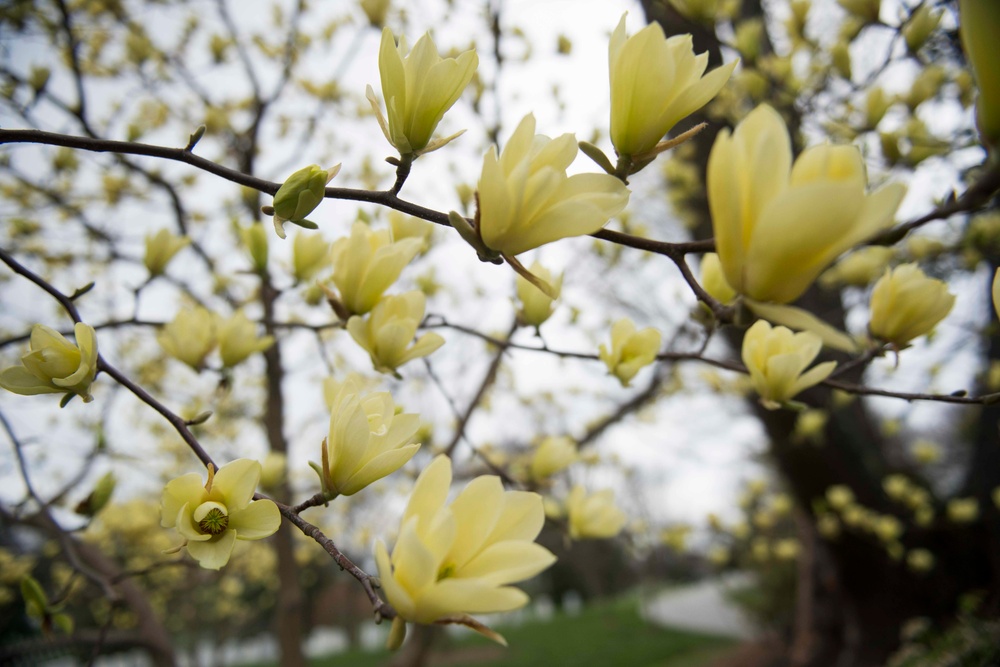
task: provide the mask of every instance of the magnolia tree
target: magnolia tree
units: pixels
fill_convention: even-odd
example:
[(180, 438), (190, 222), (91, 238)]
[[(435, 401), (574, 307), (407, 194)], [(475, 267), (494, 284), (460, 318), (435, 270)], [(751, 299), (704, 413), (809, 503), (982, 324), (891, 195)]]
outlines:
[[(389, 623), (388, 647), (399, 648), (411, 627), (461, 624), (503, 643), (477, 616), (527, 605), (533, 579), (588, 540), (627, 539), (634, 557), (661, 526), (636, 521), (646, 510), (613, 492), (595, 449), (639, 412), (668, 425), (655, 407), (712, 391), (707, 418), (748, 415), (760, 421), (777, 491), (750, 490), (745, 523), (709, 517), (709, 558), (718, 565), (764, 568), (793, 562), (797, 585), (788, 654), (796, 664), (880, 664), (898, 644), (905, 621), (924, 616), (946, 629), (964, 609), (989, 618), (1000, 603), (1000, 450), (997, 439), (1000, 333), (986, 284), (1000, 262), (997, 146), (1000, 142), (999, 9), (990, 0), (785, 2), (653, 1), (596, 29), (603, 43), (551, 36), (559, 54), (606, 51), (610, 88), (587, 84), (588, 105), (611, 110), (608, 120), (552, 138), (551, 102), (511, 121), (506, 74), (550, 49), (510, 23), (504, 3), (441, 7), (433, 18), (378, 0), (335, 9), (303, 2), (202, 5), (55, 0), (3, 9), (3, 243), (3, 425), (11, 450), (1, 506), (8, 654), (62, 647), (91, 655), (139, 646), (159, 665), (175, 661), (174, 645), (274, 631), (284, 665), (303, 664), (302, 635), (334, 612)], [(911, 214), (900, 213), (908, 183), (937, 194), (940, 180), (957, 186), (940, 200), (911, 188)], [(429, 634), (419, 631), (407, 647), (411, 665), (425, 659)], [(689, 527), (675, 525), (656, 538), (680, 549)], [(539, 373), (563, 376), (541, 391), (521, 380)], [(949, 332), (928, 343), (936, 326), (952, 319)]]

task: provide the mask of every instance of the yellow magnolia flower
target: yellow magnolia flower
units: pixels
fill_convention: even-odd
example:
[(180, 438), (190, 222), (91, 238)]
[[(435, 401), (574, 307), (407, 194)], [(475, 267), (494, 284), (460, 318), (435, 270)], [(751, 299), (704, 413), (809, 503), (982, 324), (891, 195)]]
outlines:
[(376, 27), (384, 25), (386, 16), (391, 4), (391, 0), (360, 0), (359, 4), (369, 21), (371, 25)]
[(311, 165), (295, 172), (285, 181), (274, 196), (273, 206), (264, 208), (264, 213), (273, 215), (273, 222), (276, 233), (282, 239), (286, 238), (284, 223), (289, 222), (306, 228), (315, 229), (316, 225), (305, 218), (323, 201), (326, 186), (339, 172), (341, 165), (339, 164), (329, 169), (324, 169), (316, 165)]
[(883, 274), (887, 265), (892, 259), (895, 253), (893, 248), (882, 246), (867, 246), (850, 253), (824, 272), (819, 278), (820, 285), (826, 288), (835, 288), (845, 285), (864, 288)]
[(414, 290), (400, 295), (386, 297), (376, 305), (366, 319), (356, 315), (347, 320), (347, 329), (354, 340), (369, 353), (374, 366), (379, 372), (395, 374), (398, 367), (413, 359), (429, 355), (444, 344), (444, 339), (435, 332), (425, 333), (413, 344), (413, 338), (424, 316), (426, 298), (422, 292)]
[[(527, 326), (539, 327), (550, 317), (554, 310), (554, 300), (519, 274), (516, 278), (516, 290), (517, 296), (521, 303), (521, 307), (518, 312), (518, 319)], [(554, 276), (551, 272), (536, 261), (531, 266), (529, 271), (551, 287), (557, 299), (561, 291), (563, 275)]]
[(421, 253), (429, 249), (435, 225), (431, 223), (411, 215), (404, 214), (392, 209), (388, 214), (389, 225), (392, 232), (392, 241), (398, 242), (407, 239), (417, 239), (421, 241)]
[(60, 393), (79, 396), (87, 403), (94, 399), (88, 391), (96, 375), (98, 355), (96, 337), (93, 327), (77, 322), (74, 326), (75, 344), (69, 342), (63, 335), (47, 326), (39, 324), (34, 325), (31, 332), (28, 351), (21, 356), (21, 365), (9, 367), (0, 372), (0, 387), (19, 395), (34, 395), (48, 393)]
[(701, 284), (707, 293), (721, 303), (728, 304), (735, 300), (737, 294), (727, 282), (717, 253), (707, 253), (702, 257), (701, 268)]
[(383, 294), (398, 278), (403, 269), (420, 251), (423, 242), (412, 237), (393, 242), (389, 230), (372, 231), (365, 223), (355, 221), (349, 237), (343, 237), (334, 242), (331, 252), (334, 269), (332, 279), (340, 294), (340, 300), (348, 313), (358, 315), (370, 312), (381, 299)]
[(929, 4), (921, 4), (913, 13), (907, 22), (901, 29), (908, 48), (912, 52), (917, 52), (923, 45), (937, 27), (943, 13), (942, 8), (935, 9)]
[(659, 331), (651, 327), (638, 331), (631, 319), (625, 318), (618, 321), (612, 326), (610, 351), (603, 343), (599, 346), (599, 357), (607, 366), (610, 374), (615, 375), (626, 388), (641, 368), (652, 363), (655, 359), (662, 341), (662, 337)]
[(521, 120), (499, 157), (495, 146), (485, 155), (478, 185), (479, 203), (478, 233), (487, 248), (510, 257), (559, 239), (593, 233), (602, 228), (609, 219), (623, 210), (628, 201), (629, 192), (621, 181), (611, 175), (590, 173), (567, 176), (566, 169), (573, 162), (579, 148), (573, 134), (565, 134), (555, 139), (535, 134), (535, 118), (530, 113)]
[(610, 135), (618, 155), (637, 157), (649, 153), (676, 123), (705, 105), (718, 93), (731, 76), (737, 61), (721, 66), (703, 77), (708, 61), (708, 52), (695, 56), (692, 47), (692, 36), (688, 34), (666, 38), (662, 28), (657, 22), (653, 22), (631, 37), (626, 37), (625, 14), (611, 36), (609, 47), (609, 61), (611, 100)]
[(164, 352), (186, 364), (196, 371), (201, 369), (207, 356), (215, 347), (217, 343), (216, 331), (218, 324), (218, 316), (202, 307), (196, 307), (179, 311), (173, 321), (163, 326), (157, 334), (157, 340)]
[(465, 131), (431, 142), (431, 138), (442, 117), (458, 99), (473, 76), (478, 65), (478, 57), (474, 50), (464, 52), (456, 58), (441, 58), (429, 32), (419, 39), (411, 52), (407, 53), (405, 38), (401, 38), (397, 48), (392, 31), (387, 27), (383, 29), (379, 57), (379, 66), (382, 90), (386, 104), (388, 120), (383, 115), (371, 85), (367, 87), (367, 95), (387, 140), (404, 156), (414, 157), (441, 147)]
[(934, 568), (935, 560), (933, 553), (926, 549), (922, 548), (918, 548), (909, 551), (906, 556), (907, 566), (913, 571), (919, 573), (927, 572)]
[(269, 252), (268, 237), (263, 225), (255, 223), (245, 227), (238, 227), (239, 236), (251, 259), (255, 268), (258, 272), (262, 272), (266, 270), (268, 262)]
[(321, 234), (297, 234), (293, 241), (293, 272), (296, 282), (300, 283), (308, 281), (327, 265), (330, 257), (330, 244)]
[(871, 318), (869, 330), (873, 336), (901, 347), (918, 337), (928, 333), (951, 311), (956, 297), (948, 291), (947, 284), (940, 280), (928, 278), (916, 264), (905, 264), (886, 271), (874, 286), (871, 298)]
[(249, 320), (241, 311), (237, 311), (233, 316), (218, 325), (218, 337), (219, 351), (222, 362), (225, 367), (233, 367), (240, 363), (253, 354), (264, 351), (276, 342), (273, 336), (267, 335), (257, 338), (257, 325)]
[(261, 463), (247, 459), (238, 459), (223, 466), (216, 472), (209, 466), (207, 483), (203, 484), (199, 473), (190, 473), (174, 479), (167, 484), (161, 497), (161, 527), (175, 528), (185, 540), (187, 551), (203, 568), (218, 570), (228, 562), (236, 540), (257, 540), (265, 538), (277, 531), (281, 520), (277, 506), (270, 500), (252, 500), (261, 472)]
[(997, 49), (996, 38), (1000, 31), (1000, 3), (987, 0), (959, 0), (960, 32), (963, 46), (975, 77), (979, 92), (976, 104), (978, 126), (984, 142), (994, 148), (1000, 147), (1000, 49)]
[(530, 598), (522, 591), (509, 585), (535, 576), (555, 562), (555, 556), (534, 542), (545, 521), (542, 498), (536, 493), (504, 490), (498, 476), (480, 476), (471, 481), (449, 506), (445, 504), (452, 478), (450, 459), (439, 455), (418, 477), (402, 519), (399, 535), (391, 556), (380, 539), (376, 544), (375, 556), (383, 592), (399, 615), (399, 626), (405, 621), (421, 623), (454, 622), (473, 624), (466, 614), (510, 611), (524, 606)]
[(742, 359), (750, 374), (751, 384), (760, 396), (762, 405), (769, 409), (775, 409), (804, 390), (824, 380), (834, 369), (836, 362), (825, 362), (805, 371), (822, 349), (822, 340), (811, 332), (794, 333), (786, 327), (773, 327), (765, 320), (758, 320), (745, 334), (742, 349)]
[(379, 392), (361, 396), (359, 383), (350, 379), (342, 384), (333, 402), (328, 438), (324, 441), (322, 455), (322, 468), (318, 469), (326, 497), (341, 495), (349, 496), (397, 470), (412, 458), (421, 445), (412, 441), (421, 423), (417, 414), (397, 414), (391, 395), (387, 392)]
[(623, 511), (614, 504), (614, 490), (607, 489), (588, 495), (582, 486), (576, 484), (571, 491), (566, 502), (566, 508), (568, 519), (569, 534), (572, 539), (605, 539), (615, 537), (626, 524), (627, 518)]
[(167, 229), (161, 229), (154, 235), (147, 235), (145, 242), (145, 248), (144, 263), (152, 278), (163, 274), (171, 259), (182, 249), (191, 243), (190, 239), (185, 236), (176, 236)]
[(818, 146), (805, 150), (793, 165), (789, 136), (782, 117), (768, 105), (761, 105), (747, 116), (731, 134), (724, 129), (716, 139), (708, 163), (707, 188), (718, 254), (727, 281), (736, 291), (758, 301), (787, 303), (799, 297), (840, 254), (889, 226), (906, 187), (894, 183), (866, 196), (866, 171), (860, 152), (854, 146)]
[(576, 461), (578, 457), (576, 443), (568, 437), (547, 437), (537, 447), (532, 457), (530, 467), (531, 476), (536, 480), (542, 480), (564, 469)]

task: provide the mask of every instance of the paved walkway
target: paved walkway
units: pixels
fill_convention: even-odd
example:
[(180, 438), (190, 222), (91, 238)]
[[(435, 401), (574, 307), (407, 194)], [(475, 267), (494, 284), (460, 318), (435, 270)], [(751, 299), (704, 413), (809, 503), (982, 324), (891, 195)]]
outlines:
[(734, 604), (727, 599), (726, 591), (750, 584), (750, 579), (745, 575), (735, 574), (724, 578), (705, 581), (680, 588), (664, 591), (646, 602), (643, 607), (643, 615), (647, 621), (663, 626), (743, 639), (755, 637), (757, 632)]

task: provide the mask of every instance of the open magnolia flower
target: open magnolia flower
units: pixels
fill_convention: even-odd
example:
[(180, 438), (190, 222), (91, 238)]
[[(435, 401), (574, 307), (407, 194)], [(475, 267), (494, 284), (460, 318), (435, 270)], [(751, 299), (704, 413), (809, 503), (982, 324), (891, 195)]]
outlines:
[(197, 371), (201, 370), (207, 357), (217, 344), (217, 331), (219, 324), (219, 316), (200, 306), (179, 311), (173, 320), (162, 327), (156, 337), (162, 349), (169, 355), (181, 361)]
[(737, 292), (758, 301), (785, 304), (797, 299), (840, 254), (893, 224), (895, 212), (906, 190), (902, 184), (892, 183), (867, 196), (865, 163), (858, 149), (852, 146), (816, 146), (805, 150), (792, 166), (791, 145), (785, 123), (773, 108), (761, 104), (742, 121), (731, 135), (726, 129), (717, 137), (708, 162), (707, 189), (718, 256), (728, 284)]
[(458, 99), (472, 78), (478, 65), (478, 56), (474, 50), (464, 52), (456, 58), (442, 58), (428, 32), (419, 39), (411, 52), (407, 53), (405, 38), (401, 38), (397, 48), (392, 32), (387, 27), (383, 29), (379, 55), (379, 68), (383, 95), (386, 102), (387, 118), (383, 115), (371, 86), (367, 86), (367, 95), (387, 140), (404, 156), (416, 156), (439, 148), (462, 133), (431, 142), (432, 135), (444, 115)]
[(875, 284), (871, 298), (871, 318), (869, 330), (873, 336), (901, 347), (918, 337), (929, 333), (951, 311), (956, 297), (949, 292), (947, 284), (940, 280), (927, 277), (916, 264), (904, 264), (887, 271)]
[(566, 170), (576, 157), (578, 150), (577, 141), (571, 133), (553, 139), (535, 133), (535, 118), (530, 114), (522, 119), (498, 157), (495, 145), (485, 156), (478, 186), (479, 210), (476, 232), (487, 249), (511, 257), (555, 240), (594, 233), (625, 208), (630, 193), (621, 181), (611, 175), (589, 173), (567, 176)]
[(588, 495), (582, 486), (576, 484), (571, 491), (566, 502), (566, 509), (570, 538), (575, 539), (608, 539), (617, 535), (628, 521), (623, 511), (614, 504), (614, 490), (607, 489)]
[(599, 347), (599, 357), (607, 366), (610, 374), (615, 375), (626, 388), (641, 368), (652, 363), (655, 359), (662, 341), (662, 337), (659, 331), (650, 326), (638, 332), (631, 319), (623, 318), (612, 325), (610, 349), (602, 343)]
[(343, 237), (334, 242), (331, 253), (334, 268), (333, 281), (339, 292), (339, 300), (347, 314), (358, 315), (369, 313), (379, 301), (384, 293), (398, 278), (403, 269), (420, 252), (424, 242), (417, 238), (406, 238), (394, 241), (388, 229), (375, 231), (362, 222), (355, 222), (348, 237)]
[(385, 297), (380, 301), (366, 318), (356, 315), (348, 320), (346, 327), (353, 339), (369, 353), (375, 370), (385, 373), (396, 374), (398, 367), (414, 359), (431, 354), (444, 344), (444, 339), (435, 332), (426, 333), (413, 342), (416, 331), (424, 317), (426, 298), (422, 292), (414, 290), (401, 295)]
[(708, 103), (728, 81), (738, 61), (728, 63), (703, 76), (708, 63), (708, 53), (694, 55), (691, 34), (673, 36), (668, 39), (659, 23), (652, 22), (632, 37), (626, 35), (625, 14), (611, 36), (609, 47), (609, 61), (611, 100), (610, 131), (612, 142), (619, 156), (631, 156), (640, 162), (655, 156), (654, 148), (676, 123)]
[(394, 472), (411, 459), (421, 445), (412, 441), (421, 423), (417, 414), (396, 414), (396, 407), (389, 392), (379, 392), (361, 396), (359, 382), (350, 378), (339, 386), (333, 399), (328, 438), (324, 441), (321, 468), (312, 465), (320, 475), (324, 494), (328, 497), (339, 495), (353, 495), (373, 482)]
[(277, 506), (270, 500), (252, 500), (261, 475), (261, 463), (248, 459), (239, 459), (222, 466), (217, 472), (209, 465), (207, 483), (203, 484), (200, 474), (190, 473), (174, 479), (167, 484), (161, 497), (161, 525), (165, 528), (174, 527), (185, 540), (187, 551), (204, 568), (218, 570), (228, 562), (236, 540), (256, 540), (266, 538), (278, 530), (281, 518)]
[(155, 235), (148, 235), (145, 240), (145, 248), (144, 263), (149, 273), (151, 278), (163, 274), (167, 266), (174, 256), (191, 242), (190, 237), (173, 235), (167, 228), (159, 230)]
[(253, 354), (264, 351), (271, 347), (275, 341), (273, 336), (267, 335), (257, 338), (257, 325), (248, 319), (242, 311), (238, 311), (232, 316), (218, 325), (218, 333), (219, 351), (222, 362), (225, 367), (232, 367), (237, 365)]
[(810, 332), (795, 333), (783, 326), (773, 327), (764, 320), (758, 320), (745, 334), (742, 347), (742, 359), (749, 372), (752, 385), (760, 396), (762, 405), (769, 409), (776, 409), (802, 391), (817, 384), (827, 378), (836, 366), (836, 362), (824, 362), (806, 371), (822, 348), (822, 341), (818, 335)]
[(528, 602), (528, 596), (510, 584), (531, 578), (552, 564), (556, 557), (534, 542), (545, 521), (542, 499), (537, 493), (504, 490), (497, 476), (480, 476), (471, 481), (449, 506), (445, 504), (452, 480), (451, 462), (446, 456), (439, 456), (419, 475), (403, 517), (399, 535), (391, 557), (381, 540), (376, 543), (376, 559), (381, 583), (387, 599), (399, 615), (394, 621), (393, 644), (401, 643), (406, 621), (421, 623), (458, 623), (470, 626), (499, 641), (503, 640), (467, 615), (471, 613), (494, 613), (520, 608)]
[(75, 345), (58, 332), (44, 325), (37, 324), (32, 328), (28, 351), (21, 356), (21, 365), (7, 368), (0, 372), (0, 387), (19, 395), (33, 395), (49, 393), (63, 393), (69, 396), (78, 395), (86, 402), (93, 401), (89, 389), (96, 375), (98, 354), (95, 331), (92, 326), (77, 322), (74, 327)]

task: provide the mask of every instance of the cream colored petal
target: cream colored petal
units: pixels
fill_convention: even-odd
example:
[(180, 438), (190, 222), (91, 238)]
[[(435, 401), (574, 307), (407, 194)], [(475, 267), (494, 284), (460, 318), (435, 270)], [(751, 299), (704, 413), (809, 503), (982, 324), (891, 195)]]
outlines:
[(374, 345), (370, 335), (369, 327), (367, 322), (363, 317), (355, 315), (350, 318), (345, 326), (347, 330), (356, 343), (371, 354), (374, 352)]
[(867, 179), (864, 161), (858, 148), (851, 145), (832, 146), (828, 145), (809, 147), (796, 160), (790, 175), (790, 185), (795, 186), (813, 182), (832, 181), (850, 185), (863, 193), (867, 187)]
[(473, 479), (459, 494), (451, 504), (451, 509), (456, 520), (457, 533), (456, 538), (446, 558), (447, 564), (461, 568), (482, 549), (487, 537), (493, 530), (500, 513), (504, 494), (503, 487), (498, 477), (485, 475)]
[(350, 496), (374, 482), (387, 476), (405, 465), (415, 454), (419, 448), (420, 444), (414, 444), (387, 451), (376, 456), (369, 461), (350, 477), (346, 484), (340, 491), (341, 495)]
[(431, 587), (417, 600), (418, 615), (417, 622), (430, 623), (443, 617), (459, 613), (491, 613), (508, 611), (522, 607), (529, 601), (528, 596), (516, 588), (506, 587), (497, 588), (481, 580), (473, 579), (445, 579)]
[(456, 576), (463, 578), (475, 577), (495, 585), (502, 585), (530, 579), (553, 564), (557, 559), (550, 551), (533, 542), (516, 540), (490, 544), (474, 558), (458, 570)]
[(808, 331), (818, 335), (826, 347), (850, 353), (858, 351), (858, 344), (852, 337), (818, 318), (808, 311), (791, 306), (762, 303), (747, 299), (747, 305), (755, 314), (772, 322), (799, 331)]
[(31, 373), (23, 366), (14, 366), (0, 371), (0, 387), (19, 395), (34, 395), (50, 393), (62, 393), (66, 391), (45, 382)]
[(399, 359), (398, 365), (402, 365), (414, 359), (429, 355), (445, 344), (445, 339), (435, 332), (429, 332), (422, 335)]
[(38, 350), (43, 348), (50, 347), (63, 351), (68, 351), (74, 347), (61, 333), (47, 326), (41, 324), (37, 324), (32, 327), (29, 345), (32, 350)]
[(198, 473), (188, 473), (167, 483), (161, 497), (161, 526), (167, 528), (175, 526), (178, 513), (184, 505), (190, 503), (194, 505), (200, 504), (204, 497), (204, 481)]
[(332, 480), (338, 493), (345, 493), (341, 486), (346, 484), (349, 479), (356, 471), (366, 457), (370, 436), (368, 420), (355, 395), (345, 398), (331, 418), (328, 440), (329, 458)]
[(409, 592), (394, 580), (389, 555), (383, 542), (378, 539), (375, 546), (375, 557), (382, 589), (388, 601), (403, 618), (412, 620), (414, 616), (414, 604), (413, 599)]
[(236, 540), (236, 533), (227, 530), (211, 540), (199, 542), (189, 542), (186, 547), (190, 555), (198, 561), (200, 566), (207, 569), (219, 570), (228, 563)]
[(662, 114), (658, 123), (659, 127), (665, 128), (660, 137), (668, 132), (680, 121), (704, 106), (715, 97), (728, 81), (739, 61), (735, 60), (713, 70), (698, 81), (684, 89), (669, 105)]
[(185, 503), (178, 511), (174, 526), (180, 535), (190, 542), (209, 541), (213, 536), (209, 534), (205, 534), (201, 533), (194, 521), (193, 512), (197, 505), (194, 503)]
[(421, 592), (435, 581), (440, 564), (429, 549), (421, 542), (417, 534), (416, 525), (416, 519), (409, 519), (402, 527), (394, 551), (392, 560), (394, 567), (393, 578), (405, 589), (412, 594), (419, 606), (421, 602)]
[(415, 484), (403, 518), (404, 523), (410, 516), (417, 516), (423, 521), (430, 521), (431, 517), (443, 506), (449, 492), (452, 476), (450, 458), (439, 454), (421, 473)]
[(746, 241), (743, 236), (744, 220), (749, 214), (742, 189), (735, 145), (728, 130), (723, 129), (717, 137), (710, 153), (707, 168), (707, 192), (717, 252), (727, 282), (737, 291), (742, 291)]
[(230, 513), (247, 507), (255, 492), (261, 475), (261, 463), (250, 459), (237, 459), (221, 467), (215, 475), (212, 490), (213, 497), (217, 494), (221, 496)]
[(280, 526), (281, 520), (281, 515), (275, 503), (269, 500), (257, 500), (251, 502), (245, 509), (230, 511), (228, 530), (235, 531), (237, 539), (244, 540), (258, 540), (268, 537), (276, 532)]
[(792, 388), (793, 396), (823, 381), (830, 375), (837, 365), (834, 361), (819, 364), (803, 374), (797, 379)]
[(542, 498), (538, 493), (523, 491), (508, 491), (504, 494), (501, 512), (491, 533), (488, 537), (489, 543), (513, 540), (521, 540), (532, 541), (538, 536), (544, 524), (545, 518)]
[(795, 395), (794, 387), (803, 366), (801, 357), (793, 352), (770, 356), (767, 361), (765, 369), (766, 387), (757, 389), (763, 397), (779, 402), (790, 399)]

